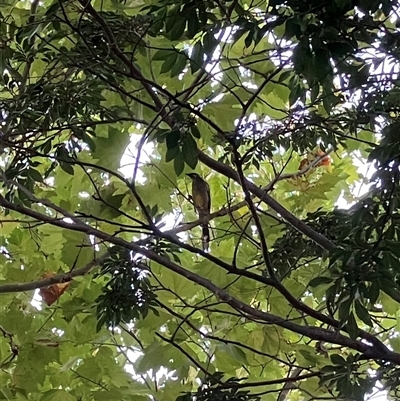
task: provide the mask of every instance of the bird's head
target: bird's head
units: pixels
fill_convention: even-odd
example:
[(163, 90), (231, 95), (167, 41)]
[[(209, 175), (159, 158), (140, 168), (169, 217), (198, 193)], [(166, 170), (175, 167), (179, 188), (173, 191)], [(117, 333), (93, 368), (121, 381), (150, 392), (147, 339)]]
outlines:
[(189, 176), (192, 180), (198, 179), (196, 178), (202, 178), (198, 175), (200, 174), (194, 173), (189, 173), (185, 175)]

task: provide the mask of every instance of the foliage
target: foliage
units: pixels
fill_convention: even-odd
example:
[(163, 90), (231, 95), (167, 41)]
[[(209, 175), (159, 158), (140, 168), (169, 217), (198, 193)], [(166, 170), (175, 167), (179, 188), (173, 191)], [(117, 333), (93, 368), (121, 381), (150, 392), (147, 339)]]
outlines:
[[(134, 260), (128, 251), (114, 247), (109, 250), (109, 255), (102, 264), (99, 275), (109, 275), (113, 278), (104, 286), (102, 294), (96, 299), (98, 322), (97, 329), (100, 330), (103, 325), (112, 327), (116, 327), (121, 323), (129, 323), (135, 319), (144, 318), (146, 317), (150, 308), (156, 305), (155, 300), (156, 296), (152, 291), (151, 285), (147, 277), (148, 271), (147, 267), (138, 260)], [(157, 309), (152, 308), (153, 312), (157, 315)]]
[[(0, 5), (0, 180), (1, 283), (0, 400), (154, 400), (161, 401), (212, 400), (269, 401), (329, 399), (362, 401), (373, 395), (381, 385), (389, 399), (399, 399), (400, 339), (400, 229), (399, 52), (398, 3), (393, 0), (275, 0), (254, 2), (249, 0), (67, 0), (5, 0)], [(210, 252), (201, 251), (201, 223), (190, 201), (190, 183), (185, 174), (195, 170), (209, 182), (212, 199)]]
[[(177, 398), (178, 401), (189, 401), (194, 400), (205, 401), (210, 399), (215, 400), (226, 401), (230, 400), (237, 401), (248, 400), (257, 401), (261, 398), (248, 395), (249, 391), (239, 390), (237, 385), (238, 380), (234, 378), (229, 378), (221, 387), (220, 381), (223, 377), (223, 373), (215, 373), (207, 378), (203, 384), (199, 387), (195, 393), (187, 393)], [(223, 386), (229, 387), (225, 390)]]

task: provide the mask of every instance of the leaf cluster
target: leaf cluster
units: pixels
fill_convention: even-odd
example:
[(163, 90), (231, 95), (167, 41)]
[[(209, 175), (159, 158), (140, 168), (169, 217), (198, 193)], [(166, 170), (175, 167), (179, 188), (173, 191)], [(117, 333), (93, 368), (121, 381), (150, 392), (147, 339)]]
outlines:
[(135, 260), (127, 250), (114, 247), (109, 252), (109, 257), (102, 264), (99, 275), (104, 275), (111, 276), (109, 280), (103, 289), (102, 294), (97, 297), (96, 301), (96, 311), (98, 320), (97, 325), (98, 332), (104, 324), (107, 327), (115, 328), (122, 323), (129, 323), (137, 319), (145, 318), (150, 310), (157, 314), (156, 305), (156, 296), (153, 290), (148, 277), (149, 272), (145, 264), (139, 259)]

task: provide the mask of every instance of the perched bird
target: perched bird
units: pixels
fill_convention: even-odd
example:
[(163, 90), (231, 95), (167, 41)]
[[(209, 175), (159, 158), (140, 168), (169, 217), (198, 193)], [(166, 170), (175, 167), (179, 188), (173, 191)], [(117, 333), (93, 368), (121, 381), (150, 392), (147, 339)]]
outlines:
[(208, 183), (201, 177), (196, 173), (190, 173), (186, 174), (191, 178), (192, 182), (192, 200), (196, 210), (202, 223), (201, 225), (202, 229), (202, 240), (203, 250), (208, 250), (210, 237), (208, 222), (210, 211), (211, 204), (210, 189)]

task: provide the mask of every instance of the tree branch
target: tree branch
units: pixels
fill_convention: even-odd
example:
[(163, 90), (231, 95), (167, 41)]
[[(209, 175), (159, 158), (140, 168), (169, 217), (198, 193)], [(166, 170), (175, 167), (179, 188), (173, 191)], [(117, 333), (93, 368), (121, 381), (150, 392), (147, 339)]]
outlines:
[(250, 306), (233, 297), (213, 283), (209, 280), (198, 275), (186, 269), (151, 250), (143, 248), (135, 243), (130, 243), (113, 235), (108, 234), (87, 225), (76, 220), (71, 224), (61, 220), (55, 220), (49, 216), (37, 212), (20, 205), (13, 204), (0, 195), (0, 205), (6, 208), (62, 228), (85, 233), (133, 251), (144, 256), (153, 261), (199, 285), (207, 289), (211, 292), (218, 298), (230, 305), (234, 310), (239, 311), (245, 316), (247, 315), (251, 318), (255, 318), (270, 324), (275, 324), (291, 331), (308, 337), (313, 340), (328, 342), (334, 344), (345, 346), (358, 351), (363, 354), (365, 358), (371, 358), (383, 360), (400, 364), (400, 354), (391, 351), (382, 345), (382, 347), (377, 347), (373, 344), (367, 344), (350, 338), (343, 335), (338, 332), (318, 327), (307, 326), (303, 326), (266, 312), (261, 311)]
[[(306, 224), (296, 217), (262, 189), (257, 186), (248, 180), (245, 180), (248, 190), (255, 195), (277, 213), (290, 224), (300, 232), (305, 235), (326, 250), (330, 251), (336, 248), (335, 244), (323, 235), (314, 230)], [(239, 183), (240, 181), (238, 173), (230, 167), (210, 157), (203, 152), (199, 150), (199, 160), (212, 169)]]
[(4, 293), (21, 292), (34, 290), (40, 288), (47, 287), (55, 284), (69, 282), (75, 277), (83, 276), (88, 273), (92, 270), (104, 260), (108, 257), (108, 253), (105, 254), (95, 259), (87, 264), (83, 268), (75, 269), (69, 272), (56, 275), (45, 279), (24, 283), (6, 284), (0, 285), (0, 294)]

